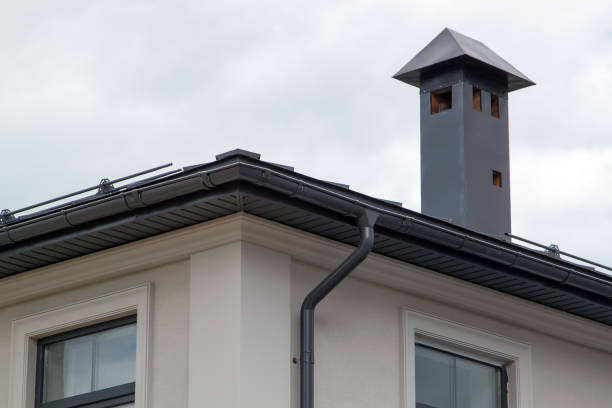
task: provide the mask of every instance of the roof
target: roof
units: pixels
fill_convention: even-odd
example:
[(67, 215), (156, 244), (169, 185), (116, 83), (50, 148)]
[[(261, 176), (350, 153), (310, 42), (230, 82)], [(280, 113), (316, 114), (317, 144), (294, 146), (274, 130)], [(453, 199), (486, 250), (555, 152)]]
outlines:
[(401, 69), (393, 77), (411, 85), (420, 86), (422, 73), (433, 68), (454, 62), (470, 61), (503, 74), (507, 79), (509, 92), (536, 84), (505, 60), (481, 42), (450, 29), (446, 28)]
[(395, 203), (371, 197), (351, 190), (346, 186), (315, 179), (296, 172), (292, 168), (262, 161), (258, 154), (236, 150), (217, 156), (217, 161), (184, 168), (178, 173), (168, 174), (119, 187), (76, 201), (9, 221), (0, 228), (0, 279), (40, 267), (242, 211), (257, 216), (351, 245), (356, 245), (360, 239), (355, 220), (365, 209), (378, 212), (379, 216), (375, 229), (374, 252), (392, 258), (519, 297), (612, 326), (612, 277), (516, 244), (485, 235), (403, 208)]

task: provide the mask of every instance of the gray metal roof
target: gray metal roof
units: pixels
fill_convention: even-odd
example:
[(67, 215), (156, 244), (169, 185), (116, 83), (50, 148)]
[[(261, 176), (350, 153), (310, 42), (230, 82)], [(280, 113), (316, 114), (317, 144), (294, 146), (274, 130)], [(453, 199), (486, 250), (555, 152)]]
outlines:
[(446, 64), (462, 61), (469, 60), (504, 74), (507, 79), (509, 92), (515, 90), (534, 85), (535, 83), (505, 60), (481, 42), (466, 36), (448, 28), (446, 28), (401, 69), (393, 77), (412, 85), (420, 87), (422, 72)]
[(146, 180), (10, 221), (0, 228), (0, 279), (40, 267), (241, 211), (352, 245), (358, 244), (359, 234), (354, 220), (365, 208), (378, 212), (374, 252), (496, 290), (612, 326), (612, 277), (566, 261), (508, 242), (477, 233), (403, 208), (392, 203), (349, 190), (344, 186), (322, 181), (294, 172), (291, 168), (261, 161), (256, 154), (239, 150), (218, 156), (218, 161), (185, 168), (179, 173)]

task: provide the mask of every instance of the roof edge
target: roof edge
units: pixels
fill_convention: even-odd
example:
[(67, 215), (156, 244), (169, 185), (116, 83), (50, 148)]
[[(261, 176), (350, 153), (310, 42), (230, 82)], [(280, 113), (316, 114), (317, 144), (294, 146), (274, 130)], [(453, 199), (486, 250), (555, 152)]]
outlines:
[(49, 240), (60, 240), (72, 232), (75, 227), (85, 228), (90, 225), (101, 225), (108, 221), (117, 222), (116, 218), (123, 214), (128, 217), (153, 211), (166, 202), (170, 205), (175, 200), (194, 194), (210, 194), (234, 182), (246, 182), (256, 188), (270, 190), (333, 212), (350, 222), (366, 210), (375, 211), (380, 215), (378, 225), (396, 233), (435, 243), (462, 253), (507, 267), (529, 273), (563, 287), (571, 287), (592, 294), (608, 306), (612, 306), (612, 276), (601, 274), (563, 260), (554, 259), (527, 248), (523, 249), (507, 242), (456, 226), (332, 184), (327, 183), (242, 155), (231, 155), (219, 161), (211, 163), (194, 173), (127, 191), (114, 197), (105, 197), (81, 207), (63, 210), (57, 214), (49, 214), (40, 219), (28, 220), (29, 231), (21, 231), (21, 235), (11, 232), (19, 228), (19, 223), (12, 225), (8, 232), (5, 228), (0, 235), (0, 255), (26, 248), (33, 239), (47, 236)]

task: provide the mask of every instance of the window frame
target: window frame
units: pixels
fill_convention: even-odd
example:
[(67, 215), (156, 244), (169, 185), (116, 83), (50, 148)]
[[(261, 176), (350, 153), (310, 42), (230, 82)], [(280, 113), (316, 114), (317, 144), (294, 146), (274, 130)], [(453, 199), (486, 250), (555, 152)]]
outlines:
[(108, 330), (137, 323), (137, 314), (128, 316), (60, 333), (39, 339), (37, 342), (36, 363), (35, 396), (35, 408), (69, 408), (87, 406), (85, 407), (107, 408), (115, 407), (124, 404), (135, 402), (135, 382), (123, 384), (113, 387), (77, 395), (43, 403), (44, 350), (45, 346), (83, 336), (102, 332)]
[(531, 354), (531, 346), (523, 342), (476, 328), (405, 307), (401, 309), (402, 317), (401, 345), (402, 349), (402, 408), (416, 408), (415, 344), (419, 343), (432, 346), (446, 352), (455, 352), (464, 358), (475, 358), (482, 361), (492, 361), (505, 367), (507, 379), (506, 407), (511, 408), (533, 408), (532, 389)]
[[(149, 403), (149, 375), (151, 315), (151, 301), (152, 283), (146, 282), (138, 285), (110, 292), (91, 298), (54, 306), (19, 318), (13, 321), (11, 331), (11, 347), (9, 369), (8, 405), (12, 408), (35, 408), (35, 393), (37, 342), (42, 338), (131, 315), (137, 315), (136, 329), (137, 333), (134, 408), (146, 408)], [(100, 408), (93, 405), (87, 408)]]
[[(415, 346), (417, 346), (425, 348), (449, 355), (458, 358), (498, 369), (500, 374), (500, 408), (508, 408), (508, 377), (506, 364), (494, 362), (489, 359), (480, 358), (470, 353), (463, 353), (459, 351), (454, 351), (447, 348), (429, 344), (429, 342), (416, 339)], [(416, 379), (416, 372), (415, 374), (415, 381)]]

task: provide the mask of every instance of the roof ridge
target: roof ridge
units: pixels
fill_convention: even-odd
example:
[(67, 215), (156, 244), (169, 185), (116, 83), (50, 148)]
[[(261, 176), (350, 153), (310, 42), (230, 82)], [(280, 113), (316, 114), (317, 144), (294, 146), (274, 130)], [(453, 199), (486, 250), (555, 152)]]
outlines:
[(457, 46), (463, 53), (465, 56), (467, 53), (467, 52), (461, 45), (461, 44), (455, 35), (456, 34), (462, 35), (461, 34), (454, 30), (448, 27), (445, 27), (443, 31), (447, 31)]
[[(446, 27), (445, 30), (448, 30), (451, 35), (453, 39), (458, 45), (461, 50), (467, 55), (469, 55), (469, 51), (464, 48), (461, 44), (460, 38), (463, 38), (478, 44), (483, 47), (487, 48), (492, 54), (501, 60), (516, 71), (522, 75), (525, 76), (525, 75), (504, 58), (481, 41), (461, 33), (455, 30)], [(494, 66), (489, 61), (482, 61), (488, 64)]]

